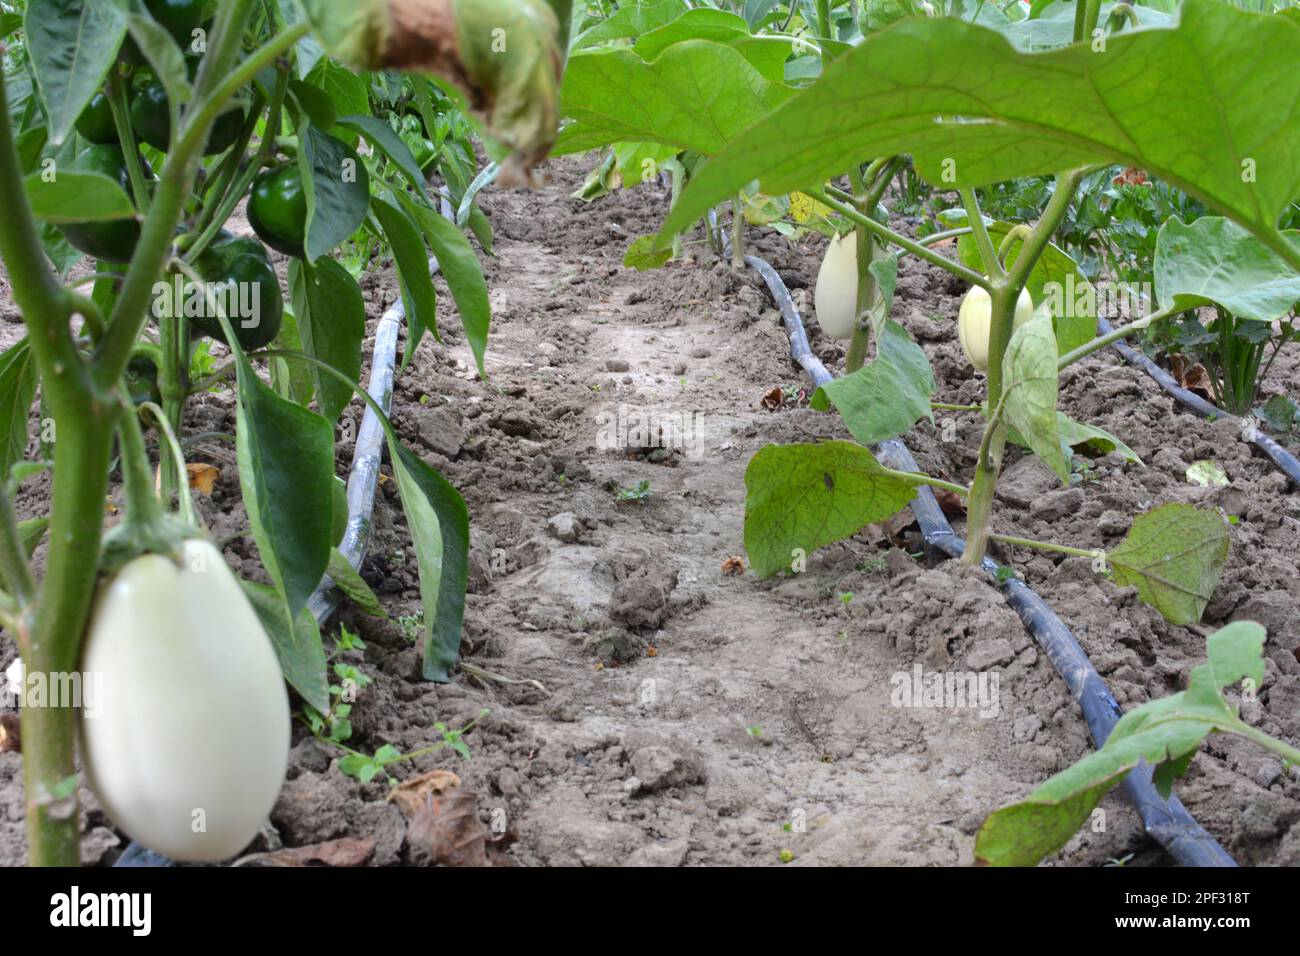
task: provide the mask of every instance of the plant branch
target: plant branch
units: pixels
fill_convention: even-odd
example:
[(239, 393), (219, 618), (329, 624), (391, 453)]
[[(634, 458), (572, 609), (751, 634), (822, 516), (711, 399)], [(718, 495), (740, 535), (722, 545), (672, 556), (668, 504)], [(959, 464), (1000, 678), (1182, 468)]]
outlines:
[(987, 274), (991, 277), (1001, 277), (1005, 274), (1000, 261), (994, 249), (981, 212), (974, 190), (968, 187), (959, 190), (966, 212), (968, 221)]
[(1171, 307), (1156, 312), (1123, 326), (1113, 329), (1109, 332), (1077, 347), (1059, 358), (1058, 363), (1058, 371), (1120, 340), (1147, 328), (1156, 322), (1180, 311)]
[(814, 189), (806, 190), (807, 194), (838, 212), (856, 224), (861, 225), (879, 237), (912, 253), (923, 259), (944, 269), (970, 283), (987, 289), (990, 281), (985, 277), (874, 220), (852, 206), (853, 197), (833, 187), (828, 186), (826, 190)]

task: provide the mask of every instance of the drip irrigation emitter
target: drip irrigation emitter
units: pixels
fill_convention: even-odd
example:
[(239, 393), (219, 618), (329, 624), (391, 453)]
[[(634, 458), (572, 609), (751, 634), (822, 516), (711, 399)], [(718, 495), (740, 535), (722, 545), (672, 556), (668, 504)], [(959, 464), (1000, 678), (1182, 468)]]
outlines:
[[(1145, 355), (1122, 340), (1111, 344), (1127, 363), (1142, 370), (1164, 390), (1181, 404), (1201, 417), (1212, 420), (1231, 419), (1235, 417), (1180, 385), (1170, 374)], [(1264, 433), (1253, 421), (1243, 420), (1241, 430), (1242, 440), (1255, 446), (1300, 488), (1300, 461), (1272, 438)], [(1098, 334), (1106, 334), (1112, 331), (1111, 325), (1104, 318), (1098, 317)]]
[[(1062, 678), (1080, 706), (1097, 748), (1104, 744), (1123, 712), (1069, 628), (1042, 598), (1017, 577), (1000, 573), (1003, 567), (987, 556), (981, 564)], [(1234, 867), (1236, 862), (1196, 820), (1173, 793), (1166, 801), (1154, 787), (1152, 766), (1144, 761), (1131, 771), (1121, 785), (1140, 815), (1145, 831), (1163, 846), (1180, 865), (1188, 866)], [(790, 343), (790, 358), (803, 369), (816, 388), (835, 378), (811, 351), (804, 324), (783, 281), (769, 263), (754, 255), (745, 255), (745, 262), (760, 274), (779, 309)], [(947, 557), (958, 558), (964, 552), (965, 542), (953, 530), (930, 488), (922, 485), (910, 506), (928, 546)], [(919, 466), (904, 443), (897, 438), (880, 443), (875, 450), (882, 463), (897, 470), (915, 472)], [(710, 227), (716, 224), (711, 212)]]

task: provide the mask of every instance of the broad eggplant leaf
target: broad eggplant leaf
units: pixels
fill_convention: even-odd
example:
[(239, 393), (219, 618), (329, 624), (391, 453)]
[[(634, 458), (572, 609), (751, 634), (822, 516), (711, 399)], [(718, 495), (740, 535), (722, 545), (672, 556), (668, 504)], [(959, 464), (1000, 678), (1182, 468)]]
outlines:
[(904, 434), (921, 418), (933, 420), (929, 401), (937, 388), (931, 366), (925, 353), (902, 326), (890, 319), (881, 326), (876, 358), (850, 374), (837, 378), (818, 389), (811, 398), (812, 408), (827, 412), (832, 404), (840, 413), (849, 432), (860, 445), (868, 446)]
[[(1188, 225), (1176, 217), (1167, 220), (1157, 234), (1154, 270), (1156, 300), (1162, 309), (1190, 309), (1213, 302), (1241, 318), (1270, 322), (1287, 315), (1300, 299), (1300, 272), (1237, 224), (1224, 218), (1206, 216)], [(1282, 234), (1300, 245), (1300, 232), (1289, 231)]]
[(1022, 802), (1001, 809), (987, 817), (976, 838), (975, 855), (980, 863), (1007, 866), (1031, 866), (1063, 847), (1079, 829), (1102, 797), (1143, 760), (1155, 764), (1154, 781), (1167, 800), (1174, 776), (1183, 773), (1205, 737), (1214, 732), (1239, 732), (1243, 726), (1234, 707), (1220, 691), (1244, 679), (1258, 687), (1264, 676), (1263, 646), (1266, 636), (1263, 626), (1247, 620), (1227, 625), (1209, 636), (1207, 643), (1208, 661), (1192, 670), (1188, 690), (1141, 705), (1121, 718), (1102, 748), (1045, 782)]
[[(945, 188), (983, 185), (1101, 162), (1143, 168), (1241, 223), (1265, 242), (1282, 244), (1274, 229), (1284, 209), (1300, 192), (1300, 167), (1295, 148), (1300, 132), (1300, 20), (1244, 12), (1210, 0), (1186, 0), (1176, 29), (1137, 30), (1107, 37), (1104, 54), (1085, 43), (1043, 53), (1020, 53), (999, 33), (950, 17), (906, 19), (872, 36), (828, 66), (821, 80), (730, 140), (725, 149), (701, 167), (664, 224), (661, 244), (756, 178), (766, 194), (781, 194), (819, 184), (866, 157), (910, 154), (923, 177)], [(1269, 90), (1267, 99), (1240, 95), (1246, 89)]]
[(1063, 482), (1068, 483), (1070, 475), (1070, 456), (1063, 450), (1057, 414), (1058, 382), (1056, 337), (1049, 318), (1039, 315), (1016, 330), (1009, 343), (1003, 361), (1003, 381), (1004, 419), (1009, 428), (1014, 430), (1031, 450), (1040, 457)]
[(1230, 538), (1224, 520), (1217, 512), (1171, 502), (1137, 517), (1125, 539), (1106, 555), (1116, 585), (1136, 587), (1140, 598), (1158, 611), (1173, 625), (1186, 625), (1198, 622), (1213, 593), (1229, 554)]
[(672, 21), (686, 13), (689, 8), (683, 0), (653, 0), (645, 3), (633, 3), (622, 6), (611, 15), (573, 38), (570, 48), (571, 53), (607, 41), (636, 37)]
[(632, 50), (618, 49), (574, 55), (569, 61), (561, 93), (565, 116), (577, 121), (574, 128), (562, 131), (551, 154), (575, 152), (623, 141), (657, 142), (708, 155), (718, 152), (744, 129), (765, 116), (794, 93), (793, 88), (765, 79), (741, 53), (729, 46), (705, 40), (691, 40), (673, 45), (652, 63), (645, 63)]
[(672, 249), (655, 249), (653, 235), (639, 237), (629, 244), (624, 256), (623, 265), (641, 272), (649, 271), (664, 266), (672, 257)]
[[(366, 316), (364, 298), (356, 281), (342, 265), (332, 258), (322, 257), (313, 265), (304, 260), (293, 259), (289, 265), (288, 278), (294, 315), (302, 347), (305, 352), (331, 365), (355, 381), (360, 375)], [(333, 376), (314, 367), (312, 371), (322, 415), (332, 425), (352, 397), (352, 388)]]
[(868, 524), (883, 521), (904, 508), (916, 495), (915, 483), (886, 471), (866, 448), (847, 441), (827, 441), (814, 444), (767, 445), (750, 460), (744, 477), (747, 491), (743, 539), (752, 567), (761, 578), (790, 568), (819, 547), (851, 536)]
[(49, 122), (49, 142), (56, 147), (63, 143), (86, 105), (102, 84), (116, 57), (127, 28), (127, 14), (114, 3), (73, 0), (29, 0), (24, 21), (24, 37)]
[(651, 62), (669, 47), (676, 43), (694, 39), (704, 39), (727, 44), (751, 35), (747, 22), (741, 17), (727, 11), (702, 7), (687, 11), (669, 23), (640, 34), (633, 47), (634, 52), (644, 61)]

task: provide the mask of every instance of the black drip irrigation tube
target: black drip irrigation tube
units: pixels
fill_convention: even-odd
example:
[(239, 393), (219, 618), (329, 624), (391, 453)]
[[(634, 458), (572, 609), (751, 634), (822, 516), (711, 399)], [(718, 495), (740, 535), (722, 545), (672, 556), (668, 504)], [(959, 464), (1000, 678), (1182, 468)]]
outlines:
[[(1142, 370), (1181, 404), (1203, 418), (1212, 419), (1232, 419), (1236, 417), (1194, 393), (1180, 386), (1170, 374), (1145, 355), (1122, 340), (1118, 340), (1111, 345), (1127, 363)], [(1300, 461), (1252, 422), (1248, 422), (1243, 430), (1243, 440), (1257, 447), (1296, 485), (1300, 487)], [(1108, 320), (1098, 317), (1098, 334), (1107, 334), (1113, 330)]]
[[(347, 483), (348, 520), (339, 551), (358, 571), (367, 551), (385, 438), (383, 427), (373, 409), (367, 403), (357, 437)], [(387, 414), (390, 408), (395, 368), (397, 337), (406, 315), (404, 300), (400, 297), (380, 317), (374, 336), (368, 393)], [(327, 574), (309, 598), (306, 606), (320, 624), (335, 612), (343, 596)], [(131, 867), (170, 867), (178, 864), (174, 861), (133, 841), (112, 866)], [(441, 211), (444, 218), (455, 219), (445, 187), (441, 194)], [(436, 274), (440, 267), (435, 256), (429, 259), (430, 274)]]
[[(1097, 748), (1104, 744), (1123, 712), (1070, 630), (1041, 597), (1015, 576), (998, 581), (999, 564), (987, 556), (982, 564), (1062, 678), (1081, 708)], [(1181, 866), (1236, 867), (1236, 862), (1194, 818), (1174, 794), (1162, 799), (1153, 782), (1153, 768), (1144, 761), (1132, 770), (1123, 781), (1123, 788), (1141, 816), (1144, 828)], [(811, 351), (804, 326), (786, 286), (771, 265), (757, 256), (745, 255), (745, 262), (760, 274), (779, 308), (790, 343), (790, 358), (802, 367), (817, 388), (835, 378)], [(956, 535), (928, 485), (920, 487), (910, 506), (928, 546), (950, 558), (958, 558), (964, 553), (965, 541)], [(877, 446), (876, 455), (887, 467), (915, 473), (920, 468), (903, 441), (893, 438)], [(722, 232), (724, 247), (730, 243)]]

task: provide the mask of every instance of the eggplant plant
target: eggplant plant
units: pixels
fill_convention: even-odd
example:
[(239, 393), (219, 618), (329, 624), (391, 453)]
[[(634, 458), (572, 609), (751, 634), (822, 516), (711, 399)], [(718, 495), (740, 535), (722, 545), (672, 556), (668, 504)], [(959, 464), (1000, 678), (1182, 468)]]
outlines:
[[(365, 597), (366, 586), (337, 551), (339, 484), (334, 472), (335, 434), (343, 409), (358, 395), (379, 417), (417, 557), (423, 613), (424, 677), (446, 682), (458, 654), (467, 570), (468, 514), (458, 491), (398, 439), (381, 406), (359, 385), (366, 314), (358, 281), (331, 253), (345, 247), (392, 251), (409, 321), (407, 351), (436, 326), (429, 256), (437, 256), (481, 372), (491, 315), (482, 270), (461, 225), (473, 225), (472, 153), (459, 147), (462, 110), (430, 73), (458, 82), (496, 156), (520, 175), (550, 147), (569, 5), (531, 0), (459, 0), (426, 31), (393, 36), (412, 4), (300, 0), (197, 2), (30, 0), (2, 19), (5, 67), (0, 97), (0, 255), (28, 335), (0, 357), (6, 429), (0, 455), (0, 623), (18, 641), (25, 688), (77, 675), (106, 695), (81, 713), (82, 752), (89, 779), (114, 820), (142, 843), (182, 859), (221, 859), (244, 846), (268, 813), (284, 776), (289, 724), (284, 681), (318, 712), (330, 709), (326, 655), (306, 600), (327, 573), (344, 589)], [(187, 398), (229, 381), (234, 389), (239, 477), (251, 533), (271, 585), (237, 580), (210, 541), (190, 498), (183, 453)], [(75, 761), (79, 701), (27, 697), (21, 719), (30, 860), (39, 864), (74, 864), (78, 855)], [(48, 468), (53, 470), (49, 518), (17, 522), (13, 498), (19, 483)], [(417, 163), (393, 110), (375, 112), (374, 101), (410, 104), (433, 150)], [(24, 461), (28, 411), (39, 387), (51, 461)], [(123, 520), (106, 532), (104, 502), (115, 461), (125, 484)], [(426, 175), (441, 177), (465, 218), (446, 220), (426, 189)], [(510, 29), (510, 55), (484, 56), (485, 22)], [(49, 545), (43, 580), (36, 581), (27, 561), (47, 528)], [(233, 236), (225, 227), (244, 199), (255, 236)], [(266, 246), (291, 255), (286, 288), (280, 286)], [(85, 277), (68, 277), (83, 252), (98, 261)], [(157, 484), (144, 426), (152, 426), (158, 449)], [(223, 343), (229, 359), (216, 367), (213, 342)]]
[[(573, 151), (625, 141), (665, 144), (703, 156), (646, 254), (663, 249), (712, 210), (748, 189), (767, 196), (807, 195), (841, 218), (817, 284), (817, 314), (831, 338), (849, 338), (844, 375), (816, 391), (813, 407), (838, 412), (853, 440), (766, 446), (746, 467), (745, 546), (759, 576), (802, 571), (810, 552), (892, 517), (926, 485), (963, 497), (967, 512), (964, 562), (979, 566), (994, 542), (1086, 558), (1177, 625), (1199, 621), (1227, 559), (1230, 531), (1219, 512), (1170, 503), (1136, 516), (1124, 541), (1106, 552), (992, 532), (994, 496), (1008, 442), (1024, 445), (1068, 485), (1074, 447), (1100, 447), (1137, 460), (1120, 439), (1057, 409), (1060, 371), (1090, 354), (1188, 310), (1213, 307), (1263, 328), (1296, 305), (1300, 279), (1300, 236), (1284, 227), (1298, 197), (1300, 116), (1274, 107), (1299, 94), (1300, 23), (1290, 14), (1253, 13), (1205, 0), (1185, 0), (1174, 17), (1147, 6), (1081, 0), (1008, 13), (984, 4), (971, 23), (959, 10), (901, 10), (887, 23), (846, 25), (864, 36), (847, 49), (830, 42), (829, 11), (804, 24), (793, 6), (780, 27), (817, 51), (814, 69), (788, 58), (775, 70), (758, 56), (764, 25), (731, 22), (721, 30), (700, 10), (693, 23), (670, 2), (635, 8), (654, 23), (616, 14), (578, 37), (635, 36), (633, 45), (575, 50), (562, 92), (567, 124), (556, 147)], [(1127, 715), (1103, 751), (1047, 784), (1023, 807), (990, 822), (979, 852), (992, 862), (1048, 804), (1057, 830), (1019, 858), (1036, 858), (1064, 841), (1103, 792), (1142, 758), (1159, 762), (1165, 787), (1211, 729), (1242, 733), (1294, 761), (1296, 751), (1246, 728), (1218, 695), (1221, 688), (1260, 671), (1258, 626), (1232, 625), (1210, 639), (1209, 662), (1181, 697)], [(985, 374), (982, 439), (970, 482), (887, 468), (871, 450), (942, 409), (927, 356), (890, 313), (899, 257), (913, 254), (968, 284), (957, 332), (972, 368)], [(1105, 335), (1097, 335), (1097, 291), (1065, 248), (1097, 249), (1078, 219), (1080, 189), (1116, 168), (1140, 170), (1182, 192), (1186, 207), (1214, 213), (1189, 225), (1172, 218), (1160, 228), (1151, 308)], [(944, 229), (916, 240), (892, 228), (880, 205), (891, 180), (911, 169), (934, 189), (959, 195), (961, 205)], [(1043, 184), (1034, 222), (991, 218), (978, 202), (1005, 184), (1029, 179)], [(1154, 727), (1186, 704), (1201, 708), (1193, 721), (1176, 724), (1177, 748)], [(1270, 90), (1268, 101), (1234, 96), (1245, 87)], [(713, 95), (682, 103), (686, 86), (709, 89)], [(938, 243), (955, 237), (957, 258), (940, 253)]]
[[(1097, 8), (1083, 3), (1068, 46), (1037, 53), (1022, 23), (991, 29), (950, 17), (903, 19), (826, 62), (819, 80), (801, 89), (761, 73), (730, 45), (695, 35), (668, 47), (647, 63), (625, 49), (574, 54), (564, 90), (566, 114), (575, 121), (559, 137), (591, 143), (636, 129), (637, 137), (693, 148), (710, 158), (697, 169), (660, 233), (659, 246), (754, 180), (767, 195), (802, 191), (842, 216), (858, 237), (857, 325), (842, 378), (818, 391), (815, 407), (838, 410), (858, 445), (833, 442), (761, 450), (749, 466), (746, 541), (754, 569), (762, 576), (790, 569), (811, 551), (891, 516), (925, 483), (964, 495), (968, 512), (965, 562), (979, 564), (994, 540), (1091, 557), (1176, 622), (1197, 620), (1226, 557), (1228, 531), (1217, 515), (1168, 505), (1138, 519), (1125, 542), (1107, 555), (1067, 545), (991, 533), (995, 486), (1007, 441), (1020, 441), (1043, 459), (1064, 483), (1070, 480), (1070, 447), (1088, 442), (1126, 451), (1119, 440), (1056, 410), (1058, 371), (1119, 338), (1136, 334), (1176, 307), (1162, 307), (1104, 337), (1095, 337), (1096, 305), (1050, 311), (1051, 290), (1089, 288), (1077, 265), (1052, 239), (1084, 177), (1104, 167), (1123, 163), (1168, 179), (1239, 224), (1274, 274), (1300, 269), (1300, 250), (1277, 222), (1294, 197), (1295, 159), (1279, 146), (1293, 122), (1258, 105), (1239, 103), (1188, 77), (1186, 51), (1215, 43), (1245, 46), (1268, 37), (1265, 54), (1251, 62), (1252, 83), (1262, 73), (1287, 84), (1285, 63), (1300, 39), (1300, 28), (1289, 18), (1250, 14), (1194, 0), (1183, 7), (1177, 26), (1135, 30), (1109, 34)], [(986, 425), (970, 486), (927, 475), (895, 473), (879, 464), (868, 446), (898, 435), (931, 414), (934, 382), (923, 353), (888, 316), (896, 258), (913, 254), (952, 273), (988, 297)], [(883, 189), (905, 154), (928, 181), (961, 195), (966, 225), (917, 242), (887, 226), (876, 210)], [(978, 206), (976, 187), (1054, 170), (1051, 196), (1036, 224), (989, 221)], [(737, 72), (726, 118), (708, 102), (654, 123), (658, 98), (669, 99), (689, 69), (695, 80), (723, 86)], [(1143, 110), (1140, 96), (1118, 78), (1140, 57), (1148, 81), (1168, 80), (1170, 110), (1190, 117), (1175, 136)], [(646, 115), (629, 108), (612, 117), (601, 105), (634, 89)], [(1224, 110), (1228, 132), (1190, 120), (1195, 109)], [(1038, 308), (1037, 318), (1016, 329), (1015, 310), (1026, 290)], [(937, 252), (936, 241), (960, 233), (958, 260)], [(1080, 99), (1096, 75), (1115, 82), (1086, 103)], [(580, 80), (589, 74), (622, 80), (597, 92)], [(1190, 545), (1167, 556), (1160, 543), (1174, 534)], [(1189, 163), (1188, 151), (1223, 159), (1209, 168)], [(920, 44), (933, 52), (920, 70), (908, 51)], [(967, 354), (982, 364), (986, 350), (980, 334)], [(1245, 67), (1226, 67), (1226, 82)], [(848, 189), (831, 180), (847, 173)]]

